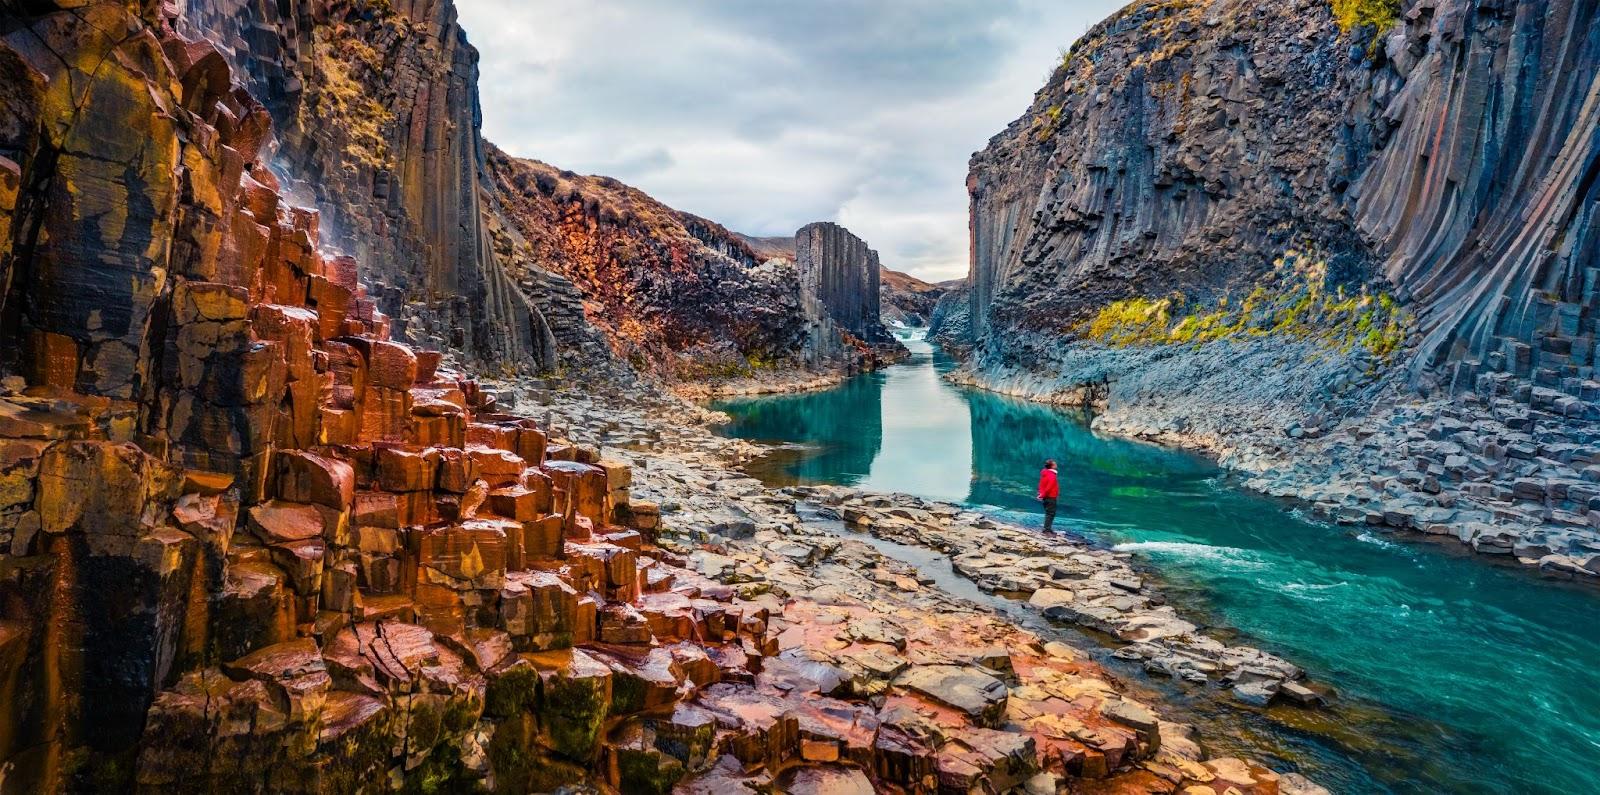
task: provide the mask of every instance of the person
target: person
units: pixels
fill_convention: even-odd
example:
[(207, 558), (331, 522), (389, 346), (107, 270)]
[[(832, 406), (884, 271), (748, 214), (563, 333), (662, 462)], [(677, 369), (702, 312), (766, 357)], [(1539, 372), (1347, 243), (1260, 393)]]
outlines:
[(1044, 532), (1051, 532), (1057, 509), (1059, 490), (1056, 460), (1050, 459), (1045, 461), (1044, 466), (1040, 473), (1037, 497), (1043, 506), (1045, 518), (1044, 523)]

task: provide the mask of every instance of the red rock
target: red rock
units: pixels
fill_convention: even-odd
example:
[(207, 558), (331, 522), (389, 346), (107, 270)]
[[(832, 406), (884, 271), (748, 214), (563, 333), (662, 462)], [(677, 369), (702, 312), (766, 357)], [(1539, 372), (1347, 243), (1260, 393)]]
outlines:
[(359, 439), (363, 441), (399, 443), (406, 441), (410, 429), (411, 399), (409, 391), (368, 384), (361, 402)]
[(497, 515), (523, 522), (535, 521), (545, 513), (539, 508), (539, 495), (519, 484), (490, 491), (488, 497), (488, 507)]
[(430, 384), (435, 381), (437, 369), (442, 359), (442, 353), (438, 351), (426, 350), (418, 350), (416, 354), (418, 365), (418, 370), (416, 382), (420, 384)]
[(554, 573), (533, 571), (508, 572), (505, 585), (501, 592), (501, 626), (512, 635), (519, 648), (530, 650), (544, 650), (569, 647), (574, 643), (579, 624), (578, 593)]
[(518, 428), (515, 451), (531, 466), (537, 466), (543, 462), (547, 443), (547, 437), (542, 431), (532, 427)]
[(223, 666), (224, 671), (237, 680), (252, 679), (262, 682), (280, 695), (289, 706), (287, 717), (292, 721), (309, 721), (317, 716), (326, 700), (332, 682), (315, 641), (308, 638), (299, 638), (259, 650)]
[(575, 513), (589, 519), (594, 525), (603, 525), (608, 521), (606, 479), (604, 471), (591, 465), (559, 461), (548, 461), (540, 468), (550, 475), (556, 489), (566, 492), (569, 505)]
[(726, 749), (746, 766), (764, 765), (770, 769), (778, 769), (785, 762), (798, 756), (800, 745), (799, 725), (788, 702), (777, 696), (758, 692), (740, 685), (721, 683), (706, 688), (699, 697), (699, 704), (717, 716), (719, 725), (727, 731)]
[(354, 470), (348, 462), (324, 457), (297, 450), (281, 451), (274, 456), (277, 470), (277, 488), (279, 498), (287, 501), (320, 504), (340, 510), (350, 507), (354, 499), (355, 487)]
[(436, 480), (435, 471), (439, 458), (437, 451), (430, 450), (425, 453), (415, 453), (396, 448), (380, 448), (377, 452), (377, 482), (380, 489), (391, 492), (403, 492), (431, 490)]
[(466, 492), (478, 478), (478, 462), (461, 449), (444, 448), (439, 450), (438, 477), (438, 488), (442, 491), (460, 494)]
[(523, 523), (523, 551), (525, 560), (531, 561), (536, 559), (553, 558), (560, 556), (564, 549), (564, 541), (562, 533), (562, 516), (551, 514)]
[(353, 503), (352, 522), (356, 528), (380, 528), (397, 529), (401, 526), (399, 522), (399, 507), (398, 498), (393, 494), (383, 492), (364, 491), (356, 493)]
[(431, 571), (443, 576), (446, 580), (430, 579), (430, 582), (462, 588), (498, 589), (502, 587), (506, 570), (507, 533), (520, 531), (520, 524), (499, 520), (474, 519), (456, 525), (422, 531), (416, 537), (419, 578), (431, 576), (425, 573)]
[(478, 477), (486, 481), (491, 488), (500, 488), (521, 483), (525, 464), (521, 458), (513, 453), (500, 449), (496, 449), (479, 446), (468, 447), (467, 455), (475, 463), (478, 473)]
[(321, 537), (275, 543), (269, 547), (273, 561), (288, 574), (292, 587), (297, 594), (308, 596), (320, 594), (326, 546)]
[(351, 290), (335, 283), (322, 276), (311, 276), (303, 282), (304, 287), (296, 286), (300, 293), (306, 296), (307, 304), (316, 311), (319, 317), (319, 333), (322, 339), (331, 339), (341, 336), (344, 332), (344, 320), (352, 299)]
[(677, 701), (686, 676), (669, 649), (659, 647), (642, 649), (633, 647), (591, 647), (585, 651), (612, 669), (613, 695), (609, 714), (614, 716), (657, 711)]
[(417, 359), (410, 347), (403, 344), (379, 339), (356, 338), (350, 343), (363, 352), (367, 362), (369, 385), (400, 391), (408, 391), (416, 383), (418, 368)]
[(322, 538), (327, 531), (327, 524), (324, 512), (314, 505), (274, 500), (251, 508), (248, 513), (248, 528), (264, 543), (274, 543)]
[(518, 449), (517, 438), (519, 429), (514, 426), (491, 423), (471, 422), (466, 429), (466, 438), (468, 446), (499, 450), (515, 453)]

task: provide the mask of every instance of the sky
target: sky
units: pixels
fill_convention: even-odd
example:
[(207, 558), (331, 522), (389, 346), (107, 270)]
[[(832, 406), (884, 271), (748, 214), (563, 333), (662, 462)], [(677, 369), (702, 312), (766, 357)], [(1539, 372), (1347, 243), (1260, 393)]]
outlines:
[(837, 220), (878, 250), (885, 265), (933, 281), (965, 277), (968, 257), (966, 175), (968, 158), (1027, 108), (1065, 47), (1123, 4), (1121, 0), (459, 0), (460, 21), (479, 52), (485, 137), (515, 156), (535, 158), (572, 171), (615, 177), (676, 208), (709, 218), (737, 231), (758, 236), (787, 236), (812, 221)]

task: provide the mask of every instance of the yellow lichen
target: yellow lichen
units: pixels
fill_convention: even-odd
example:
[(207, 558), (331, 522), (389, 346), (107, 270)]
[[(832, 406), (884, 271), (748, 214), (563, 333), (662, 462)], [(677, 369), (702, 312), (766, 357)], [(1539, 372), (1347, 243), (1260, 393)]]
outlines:
[(1330, 0), (1333, 13), (1343, 32), (1348, 33), (1363, 26), (1371, 26), (1380, 31), (1384, 31), (1395, 23), (1399, 18), (1400, 6), (1399, 0)]
[(1182, 344), (1203, 344), (1229, 338), (1270, 337), (1306, 340), (1347, 353), (1359, 345), (1380, 359), (1388, 360), (1404, 345), (1411, 318), (1387, 293), (1372, 294), (1364, 287), (1349, 295), (1342, 286), (1326, 290), (1326, 259), (1292, 250), (1275, 262), (1274, 270), (1234, 307), (1225, 296), (1210, 306), (1190, 304), (1181, 294), (1158, 299), (1138, 297), (1115, 301), (1102, 307), (1093, 317), (1067, 330), (1088, 340), (1119, 347)]

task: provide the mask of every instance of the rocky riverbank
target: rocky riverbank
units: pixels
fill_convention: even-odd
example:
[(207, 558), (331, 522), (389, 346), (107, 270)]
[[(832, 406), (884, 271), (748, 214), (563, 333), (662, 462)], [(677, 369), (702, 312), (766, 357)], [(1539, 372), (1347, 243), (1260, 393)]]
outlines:
[[(1226, 684), (1238, 699), (1255, 704), (1276, 697), (1317, 701), (1293, 665), (1253, 649), (1227, 646), (1182, 619), (1130, 565), (1128, 556), (1075, 542), (1057, 543), (961, 509), (904, 496), (865, 495), (841, 488), (772, 490), (733, 469), (766, 451), (762, 446), (712, 436), (702, 424), (717, 417), (669, 399), (536, 395), (551, 402), (550, 423), (607, 456), (631, 462), (634, 494), (660, 509), (656, 543), (682, 556), (690, 569), (766, 607), (780, 647), (761, 676), (775, 711), (793, 710), (799, 692), (864, 725), (929, 743), (941, 788), (965, 790), (985, 779), (990, 792), (1018, 786), (1030, 792), (1089, 787), (1096, 791), (1164, 791), (1319, 792), (1298, 775), (1277, 775), (1241, 760), (1206, 760), (1188, 730), (1158, 718), (1160, 708), (1139, 704), (1080, 648), (1020, 628), (1003, 614), (941, 588), (935, 578), (850, 536), (843, 523), (881, 538), (928, 548), (967, 549), (952, 561), (958, 574), (986, 590), (1030, 597), (1027, 610), (1114, 637), (1124, 659), (1139, 659), (1153, 674)], [(704, 773), (719, 786), (729, 786), (730, 769)], [(686, 421), (663, 425), (664, 415)]]
[(1089, 343), (1037, 344), (1038, 358), (1028, 366), (963, 367), (950, 375), (955, 382), (1032, 400), (1095, 409), (1094, 431), (1202, 451), (1242, 476), (1243, 485), (1273, 496), (1300, 500), (1331, 521), (1398, 533), (1412, 532), (1456, 539), (1478, 553), (1510, 557), (1549, 576), (1600, 583), (1600, 415), (1592, 404), (1600, 383), (1572, 377), (1547, 386), (1503, 368), (1478, 374), (1471, 389), (1449, 397), (1424, 398), (1403, 385), (1403, 376), (1364, 350), (1342, 351), (1313, 342), (1269, 337), (1186, 345), (1110, 346)]

